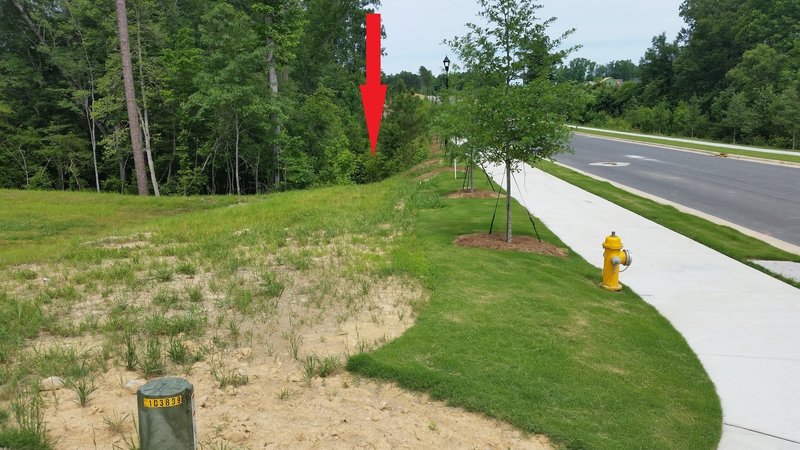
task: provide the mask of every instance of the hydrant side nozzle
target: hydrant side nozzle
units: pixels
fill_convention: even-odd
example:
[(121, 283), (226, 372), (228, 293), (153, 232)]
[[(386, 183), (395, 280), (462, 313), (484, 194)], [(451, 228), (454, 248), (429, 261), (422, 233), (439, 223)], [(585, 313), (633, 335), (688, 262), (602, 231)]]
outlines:
[(620, 265), (630, 266), (632, 262), (632, 257), (630, 251), (623, 248), (623, 244), (621, 239), (613, 230), (610, 235), (606, 237), (602, 246), (604, 249), (603, 279), (602, 286), (606, 289), (614, 291), (622, 290), (622, 286), (619, 282)]

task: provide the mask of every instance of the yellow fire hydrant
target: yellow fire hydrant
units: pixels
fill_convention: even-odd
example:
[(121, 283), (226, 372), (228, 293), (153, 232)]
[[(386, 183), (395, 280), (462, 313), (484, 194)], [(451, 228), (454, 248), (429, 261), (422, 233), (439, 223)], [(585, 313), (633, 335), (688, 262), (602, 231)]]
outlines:
[(629, 266), (632, 264), (632, 256), (630, 251), (623, 248), (623, 244), (620, 238), (612, 231), (611, 235), (606, 237), (603, 244), (604, 252), (603, 278), (602, 285), (607, 290), (618, 291), (622, 289), (622, 285), (619, 282), (620, 265)]

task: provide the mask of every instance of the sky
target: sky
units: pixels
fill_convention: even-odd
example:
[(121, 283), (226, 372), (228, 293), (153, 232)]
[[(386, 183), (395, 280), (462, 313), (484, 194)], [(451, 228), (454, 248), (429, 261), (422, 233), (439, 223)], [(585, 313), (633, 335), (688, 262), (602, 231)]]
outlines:
[[(669, 40), (674, 39), (684, 24), (679, 15), (680, 0), (539, 0), (544, 7), (538, 13), (539, 18), (558, 17), (549, 29), (549, 34), (554, 37), (571, 28), (577, 29), (566, 43), (568, 47), (579, 44), (583, 47), (568, 58), (583, 57), (602, 64), (615, 60), (629, 59), (638, 64), (655, 35), (666, 32)], [(382, 66), (383, 73), (394, 74), (404, 70), (416, 73), (421, 65), (433, 71), (435, 75), (443, 71), (442, 64), (445, 55), (457, 63), (452, 51), (441, 41), (466, 34), (465, 23), (477, 21), (478, 6), (476, 0), (382, 0), (382, 5), (378, 8), (387, 37), (382, 43), (387, 55), (383, 57)]]

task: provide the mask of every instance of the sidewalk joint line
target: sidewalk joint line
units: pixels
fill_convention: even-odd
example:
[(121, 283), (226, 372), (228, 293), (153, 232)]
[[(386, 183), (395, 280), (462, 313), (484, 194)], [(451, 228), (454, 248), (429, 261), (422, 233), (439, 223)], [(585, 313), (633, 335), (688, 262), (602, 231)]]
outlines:
[(759, 356), (744, 355), (726, 354), (706, 353), (702, 353), (703, 355), (717, 357), (741, 358), (748, 359), (771, 360), (779, 361), (800, 362), (800, 358), (773, 357)]
[(753, 429), (724, 422), (724, 425), (740, 429), (762, 435), (774, 438), (783, 441), (796, 444), (800, 444), (800, 441), (792, 440), (794, 439), (785, 438), (771, 434), (759, 431)]

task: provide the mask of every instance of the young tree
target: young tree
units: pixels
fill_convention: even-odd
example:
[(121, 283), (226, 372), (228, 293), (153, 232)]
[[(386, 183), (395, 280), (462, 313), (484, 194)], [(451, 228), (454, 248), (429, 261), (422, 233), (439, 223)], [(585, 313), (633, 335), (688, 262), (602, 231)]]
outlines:
[(776, 99), (773, 104), (774, 112), (774, 120), (777, 125), (787, 132), (791, 133), (792, 139), (792, 150), (796, 149), (796, 138), (798, 130), (800, 130), (800, 82), (795, 82), (784, 90)]
[(753, 130), (755, 122), (757, 118), (747, 101), (745, 93), (740, 92), (732, 94), (726, 108), (725, 107), (722, 123), (725, 126), (733, 130), (733, 143), (736, 144), (737, 131), (740, 131), (740, 135), (749, 133)]
[(504, 164), (506, 171), (506, 242), (512, 242), (511, 209), (511, 177), (521, 161), (532, 163), (568, 149), (570, 130), (564, 126), (564, 117), (573, 94), (572, 86), (564, 83), (556, 85), (549, 78), (567, 51), (556, 50), (572, 31), (568, 31), (556, 39), (548, 38), (546, 31), (556, 18), (540, 21), (535, 14), (542, 6), (535, 0), (479, 0), (480, 16), (487, 25), (466, 24), (470, 32), (447, 42), (458, 55), (474, 82), (447, 104), (456, 109), (453, 134), (466, 139), (470, 147), (478, 151), (480, 160)]
[(676, 132), (694, 138), (696, 130), (705, 123), (705, 119), (700, 108), (699, 99), (695, 96), (688, 102), (684, 101), (680, 101), (676, 107), (673, 116), (673, 124)]

